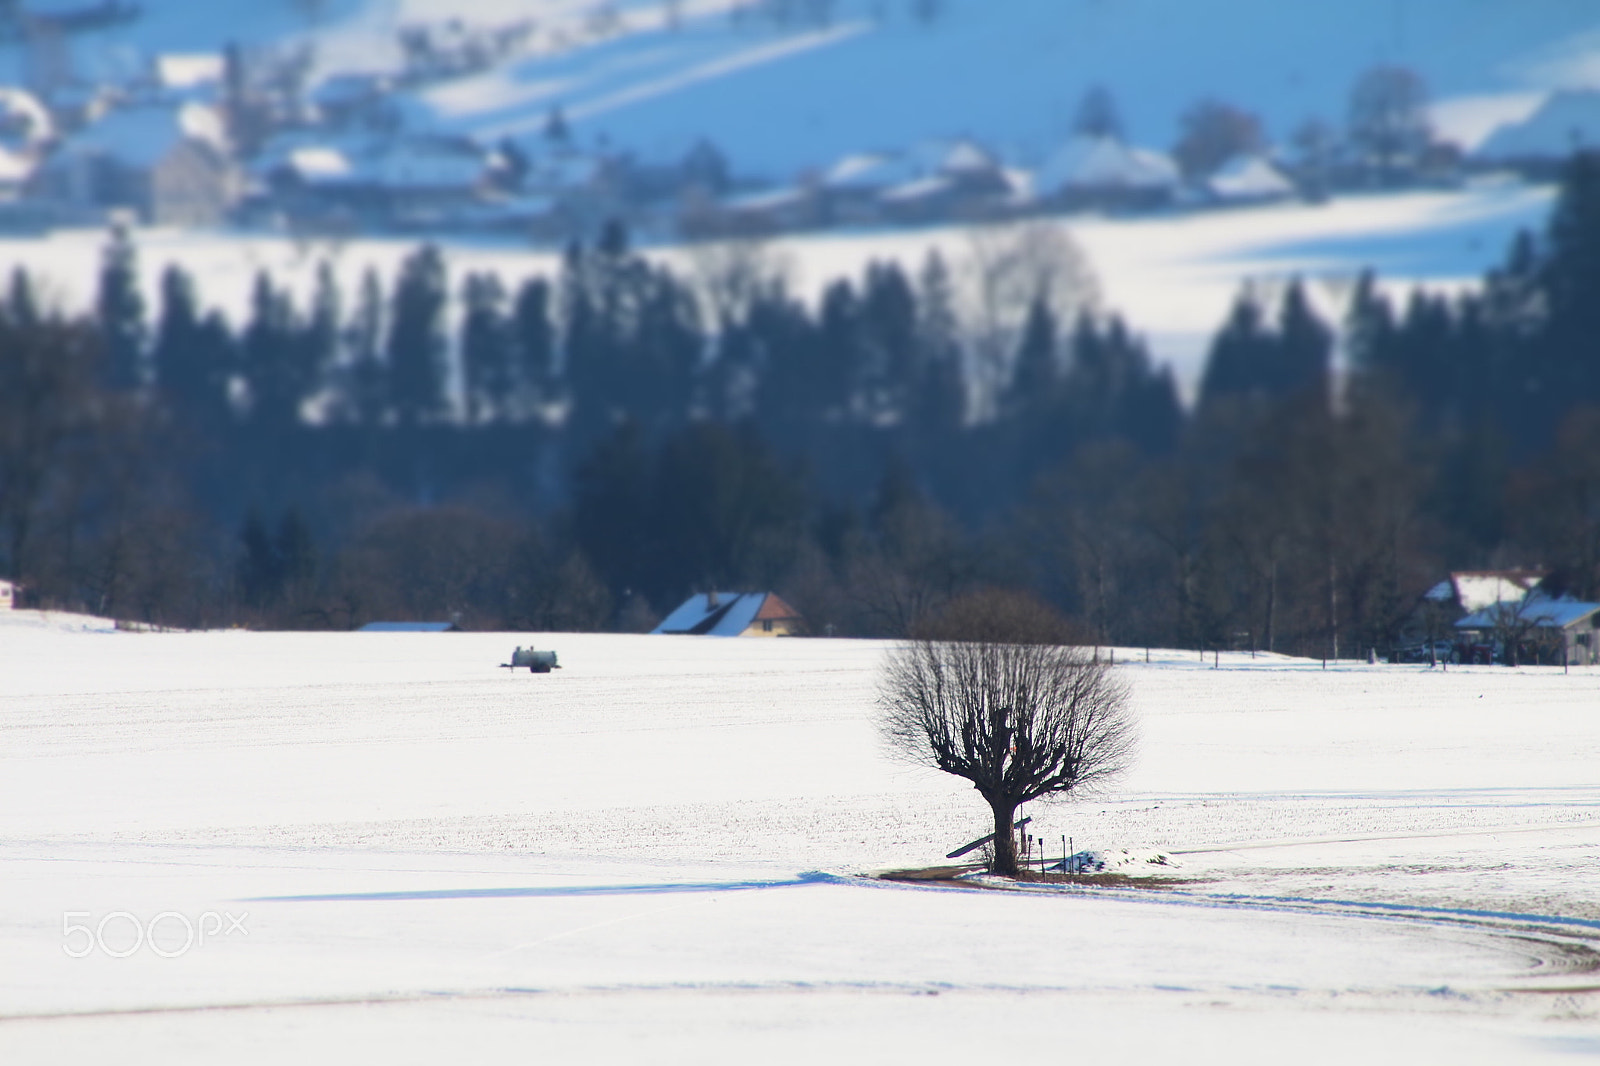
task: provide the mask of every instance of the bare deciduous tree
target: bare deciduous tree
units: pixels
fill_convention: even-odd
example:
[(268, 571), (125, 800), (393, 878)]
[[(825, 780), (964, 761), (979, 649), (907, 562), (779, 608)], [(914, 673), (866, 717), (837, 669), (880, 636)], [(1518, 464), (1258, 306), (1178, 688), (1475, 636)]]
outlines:
[(889, 655), (881, 680), (881, 729), (892, 748), (912, 760), (969, 780), (991, 807), (995, 829), (992, 872), (1009, 876), (1018, 872), (1013, 826), (1017, 806), (1040, 797), (1064, 794), (1102, 783), (1127, 767), (1136, 737), (1126, 687), (1111, 666), (1093, 661), (1081, 648), (1039, 643), (928, 641), (905, 644)]
[(761, 298), (787, 289), (795, 273), (795, 265), (790, 256), (755, 238), (734, 238), (726, 240), (693, 244), (686, 250), (687, 269), (706, 319), (721, 328), (745, 318), (752, 304)]
[(1089, 260), (1064, 226), (1046, 220), (1008, 226), (978, 228), (971, 231), (962, 267), (962, 317), (976, 361), (976, 391), (980, 415), (990, 413), (1009, 371), (1030, 310), (1040, 301), (1061, 321), (1072, 321), (1082, 312), (1095, 310), (1099, 303), (1099, 284)]

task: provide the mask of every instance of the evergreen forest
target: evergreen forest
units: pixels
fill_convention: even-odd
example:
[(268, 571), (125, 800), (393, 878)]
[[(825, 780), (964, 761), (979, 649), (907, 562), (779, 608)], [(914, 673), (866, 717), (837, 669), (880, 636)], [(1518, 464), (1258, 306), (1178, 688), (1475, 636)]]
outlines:
[(1572, 158), (1546, 227), (1520, 236), (1481, 284), (1453, 296), (1421, 290), (1397, 300), (1371, 275), (1354, 285), (1343, 322), (1325, 321), (1303, 283), (1245, 287), (1212, 340), (1197, 396), (1187, 403), (1130, 324), (1071, 292), (1071, 262), (1034, 255), (974, 305), (937, 255), (912, 272), (882, 262), (804, 302), (753, 253), (677, 271), (633, 250), (620, 225), (567, 252), (555, 277), (451, 276), (438, 248), (418, 247), (388, 286), (371, 273), (350, 292), (324, 266), (308, 299), (262, 274), (240, 324), (206, 308), (200, 280), (171, 266), (151, 307), (137, 282), (139, 249), (125, 232), (108, 238), (92, 314), (45, 307), (28, 272), (15, 271), (0, 303), (0, 573), (22, 583), (25, 603), (171, 627), (353, 628), (371, 620), (450, 620), (475, 629), (644, 631), (694, 590), (777, 590), (823, 635), (901, 636), (968, 591), (1021, 590), (1062, 610), (1095, 644), (1268, 649), (1336, 658), (1388, 653), (1405, 641), (1420, 595), (1452, 569), (1543, 566), (1556, 590), (1600, 599), (1600, 155)]

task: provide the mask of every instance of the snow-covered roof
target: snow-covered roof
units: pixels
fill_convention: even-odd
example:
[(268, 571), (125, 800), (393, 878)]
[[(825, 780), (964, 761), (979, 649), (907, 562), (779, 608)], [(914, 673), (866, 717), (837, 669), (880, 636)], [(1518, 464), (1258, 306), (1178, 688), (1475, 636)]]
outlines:
[(0, 87), (0, 141), (14, 145), (37, 145), (50, 139), (54, 134), (54, 124), (47, 108), (31, 92), (13, 87)]
[(998, 162), (991, 154), (979, 146), (969, 141), (960, 141), (949, 147), (938, 167), (940, 172), (954, 175), (987, 172), (997, 168)]
[(226, 151), (226, 137), (223, 117), (218, 109), (190, 101), (182, 104), (144, 104), (112, 110), (69, 142), (69, 150), (75, 152), (105, 154), (126, 165), (137, 167), (153, 166), (179, 144), (186, 141), (199, 142), (219, 152)]
[(869, 191), (899, 184), (915, 176), (913, 163), (904, 157), (880, 153), (866, 153), (846, 156), (829, 168), (821, 179), (822, 187), (835, 191)]
[(344, 151), (337, 147), (326, 145), (315, 145), (292, 149), (280, 163), (295, 171), (300, 178), (310, 184), (337, 184), (351, 181), (359, 177), (359, 167)]
[(729, 637), (740, 636), (759, 620), (797, 619), (799, 615), (779, 597), (771, 593), (735, 593), (720, 592), (693, 594), (652, 631), (655, 635), (699, 635)]
[(15, 186), (25, 183), (39, 166), (38, 156), (30, 152), (15, 150), (0, 142), (0, 185)]
[(1465, 611), (1476, 612), (1504, 603), (1521, 602), (1546, 576), (1546, 572), (1529, 570), (1453, 572), (1447, 580), (1433, 587), (1426, 595), (1427, 600), (1444, 603), (1454, 601)]
[(1600, 148), (1600, 89), (1556, 91), (1524, 121), (1501, 126), (1492, 133), (1477, 150), (1477, 156), (1493, 159), (1565, 158), (1578, 148)]
[(724, 208), (731, 211), (754, 212), (777, 210), (804, 203), (810, 195), (807, 190), (797, 187), (789, 187), (752, 193), (728, 199), (723, 204)]
[(908, 182), (887, 190), (881, 196), (882, 200), (889, 203), (909, 203), (939, 195), (951, 189), (954, 185), (954, 178), (937, 175)]
[(154, 62), (154, 71), (157, 81), (162, 87), (170, 89), (192, 89), (209, 84), (220, 83), (224, 75), (224, 60), (222, 56), (214, 53), (170, 54), (158, 56)]
[(1466, 630), (1485, 630), (1498, 628), (1509, 624), (1526, 625), (1541, 628), (1564, 628), (1583, 621), (1600, 611), (1600, 604), (1565, 598), (1555, 599), (1535, 593), (1530, 595), (1519, 604), (1510, 602), (1494, 605), (1468, 615), (1457, 622), (1456, 628)]
[(263, 175), (289, 170), (309, 186), (372, 185), (401, 189), (473, 188), (481, 182), (489, 165), (489, 154), (464, 138), (433, 135), (418, 135), (397, 137), (317, 135), (300, 132), (276, 139), (262, 151), (254, 170)]
[(1160, 153), (1129, 146), (1116, 137), (1083, 134), (1075, 137), (1057, 151), (1035, 175), (1035, 190), (1046, 195), (1063, 190), (1117, 188), (1145, 190), (1169, 188), (1177, 184), (1179, 178), (1178, 169), (1170, 158)]
[(1267, 159), (1258, 154), (1236, 155), (1222, 165), (1206, 182), (1207, 189), (1217, 199), (1225, 201), (1256, 201), (1280, 199), (1292, 196), (1297, 192), (1294, 183)]

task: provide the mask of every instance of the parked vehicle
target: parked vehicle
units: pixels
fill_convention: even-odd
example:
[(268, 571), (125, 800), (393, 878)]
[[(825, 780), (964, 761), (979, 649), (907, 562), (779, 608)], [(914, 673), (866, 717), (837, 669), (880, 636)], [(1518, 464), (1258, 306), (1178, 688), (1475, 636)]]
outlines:
[(519, 645), (514, 651), (509, 663), (501, 664), (503, 668), (514, 669), (525, 666), (533, 673), (547, 673), (560, 668), (556, 651), (538, 651), (531, 647), (525, 649)]
[(1453, 643), (1441, 640), (1433, 643), (1431, 657), (1429, 644), (1425, 642), (1404, 647), (1398, 652), (1397, 661), (1405, 663), (1415, 663), (1435, 661), (1445, 663), (1452, 662), (1456, 649)]

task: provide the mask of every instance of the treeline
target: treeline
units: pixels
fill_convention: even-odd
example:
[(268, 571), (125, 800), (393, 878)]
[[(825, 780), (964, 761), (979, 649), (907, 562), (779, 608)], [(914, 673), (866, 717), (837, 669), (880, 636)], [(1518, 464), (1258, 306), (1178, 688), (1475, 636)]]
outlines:
[(1296, 282), (1274, 297), (1247, 288), (1214, 339), (1197, 400), (1190, 411), (1130, 328), (1093, 308), (1071, 248), (1029, 238), (978, 257), (991, 272), (960, 279), (935, 255), (912, 276), (890, 262), (829, 286), (814, 307), (798, 299), (758, 255), (737, 248), (675, 270), (633, 252), (616, 225), (592, 247), (571, 247), (557, 276), (512, 281), (482, 272), (452, 280), (437, 249), (419, 248), (386, 289), (374, 273), (346, 294), (326, 267), (303, 304), (263, 274), (241, 327), (202, 307), (197, 283), (176, 266), (164, 274), (159, 308), (142, 306), (133, 246), (122, 234), (108, 244), (95, 314), (78, 318), (39, 306), (27, 273), (14, 275), (0, 318), (0, 571), (20, 578), (34, 602), (162, 623), (346, 627), (376, 618), (447, 618), (480, 627), (642, 629), (695, 588), (777, 588), (823, 633), (898, 635), (960, 593), (984, 586), (1026, 587), (1071, 614), (1101, 642), (1257, 647), (1351, 655), (1400, 643), (1417, 597), (1449, 567), (1546, 564), (1577, 595), (1600, 595), (1600, 333), (1600, 163), (1574, 159), (1548, 230), (1521, 238), (1481, 288), (1453, 299), (1420, 292), (1394, 308), (1371, 277), (1357, 286), (1344, 327), (1345, 374), (1334, 373), (1335, 331)]

